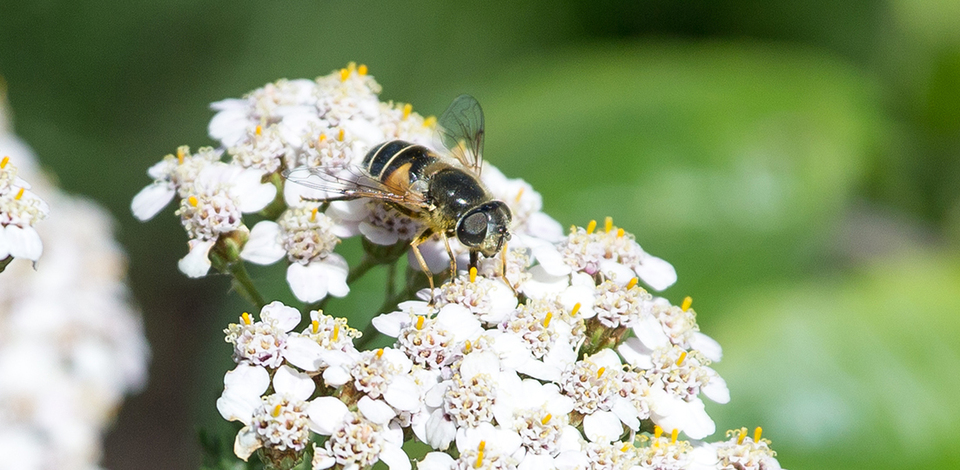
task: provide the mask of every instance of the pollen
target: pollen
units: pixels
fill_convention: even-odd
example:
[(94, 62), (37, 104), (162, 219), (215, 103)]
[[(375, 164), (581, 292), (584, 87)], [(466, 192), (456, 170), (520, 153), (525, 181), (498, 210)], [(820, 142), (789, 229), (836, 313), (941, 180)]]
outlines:
[(339, 129), (338, 138), (339, 141), (343, 141), (344, 139), (344, 129), (340, 128), (342, 129)]
[(477, 268), (475, 267), (471, 267), (470, 270), (469, 275), (469, 279), (471, 283), (475, 283), (477, 276)]
[(613, 221), (612, 217), (608, 216), (605, 219), (605, 232), (609, 233), (612, 230), (613, 226)]
[(320, 134), (319, 138), (318, 139), (318, 143), (320, 143), (324, 142), (327, 138), (326, 134)]
[(469, 340), (467, 340), (464, 345), (464, 347), (463, 349), (465, 353), (470, 353), (472, 350), (473, 349), (472, 344)]
[(541, 423), (542, 425), (546, 425), (552, 418), (552, 415), (548, 413), (541, 419)]
[(595, 231), (597, 224), (596, 220), (591, 220), (588, 225), (586, 229), (587, 234), (591, 234)]
[(241, 316), (241, 318), (244, 324), (248, 325), (252, 324), (252, 320), (251, 317), (248, 312), (244, 312)]
[(368, 69), (367, 65), (363, 64), (360, 64), (357, 71), (359, 75), (363, 76), (367, 74), (368, 73)]
[(416, 328), (418, 330), (422, 330), (425, 319), (424, 316), (419, 316), (417, 317)]
[(355, 61), (350, 61), (349, 63), (348, 61), (347, 69), (351, 72), (353, 72), (357, 70), (357, 65)]
[(544, 328), (548, 328), (551, 320), (552, 320), (552, 312), (547, 312), (547, 313), (544, 319), (543, 324)]
[(602, 376), (605, 371), (605, 367), (600, 367), (598, 370), (597, 374), (597, 378), (603, 377)]
[(659, 439), (662, 435), (663, 434), (663, 430), (659, 425), (655, 425), (654, 432), (654, 437), (655, 439)]
[(9, 156), (5, 156), (1, 161), (0, 159), (0, 169), (1, 169), (5, 168), (7, 164), (8, 164), (10, 159)]
[(198, 199), (194, 196), (190, 196), (188, 199), (188, 202), (191, 206), (196, 207), (197, 207), (199, 203)]
[(688, 296), (686, 296), (683, 301), (681, 307), (682, 310), (685, 311), (689, 310), (692, 304), (692, 297)]
[(437, 118), (434, 116), (428, 116), (424, 121), (423, 125), (428, 128), (433, 127), (437, 124)]
[(682, 351), (677, 361), (676, 360), (676, 364), (678, 367), (682, 365), (683, 361), (685, 360), (687, 356), (687, 352), (685, 350), (683, 353)]
[(382, 357), (384, 353), (384, 350), (381, 348), (376, 351), (376, 356), (378, 359)]
[(519, 203), (523, 194), (524, 194), (525, 189), (526, 188), (521, 186), (515, 198), (515, 202), (518, 203)]
[(318, 333), (319, 329), (319, 323), (317, 320), (313, 320), (311, 323), (312, 327), (312, 330), (314, 334)]
[(334, 328), (332, 334), (332, 338), (333, 342), (338, 340), (340, 325), (335, 323)]
[(671, 444), (676, 444), (678, 436), (678, 429), (674, 428), (671, 432)]
[(185, 148), (181, 147), (177, 149), (177, 156), (178, 162), (179, 164), (183, 164), (185, 156)]
[(255, 135), (260, 136), (262, 135), (262, 127), (261, 125), (257, 125), (255, 129)]
[(340, 75), (341, 81), (346, 81), (348, 77), (349, 79), (350, 74), (350, 70), (346, 68), (342, 68), (340, 71)]
[(747, 429), (745, 428), (741, 428), (739, 434), (737, 441), (737, 445), (742, 445), (745, 438), (747, 434)]
[(617, 233), (617, 238), (623, 238), (625, 232), (623, 228), (618, 228)]
[(572, 315), (570, 316), (576, 316), (581, 307), (581, 303), (577, 302), (573, 307), (570, 314)]
[(311, 214), (310, 221), (312, 222), (316, 221), (316, 216), (318, 212), (318, 208), (316, 207), (315, 207), (311, 210)]
[(761, 438), (762, 434), (762, 428), (758, 426), (755, 430), (754, 435), (754, 440), (755, 442), (759, 442)]
[(412, 105), (408, 103), (403, 106), (402, 113), (403, 113), (402, 117), (403, 119), (407, 119), (410, 115), (412, 111)]
[(15, 197), (13, 198), (16, 200), (20, 200), (24, 194), (25, 188), (20, 188)]
[(480, 468), (482, 465), (484, 454), (485, 445), (485, 441), (481, 440), (478, 446), (478, 452), (477, 459), (475, 463), (474, 468)]
[(628, 283), (626, 287), (628, 289), (630, 289), (636, 286), (638, 282), (638, 278), (637, 277), (633, 277)]
[(277, 416), (278, 418), (280, 414), (282, 409), (282, 405), (281, 404), (277, 404), (272, 413), (272, 416), (276, 418)]

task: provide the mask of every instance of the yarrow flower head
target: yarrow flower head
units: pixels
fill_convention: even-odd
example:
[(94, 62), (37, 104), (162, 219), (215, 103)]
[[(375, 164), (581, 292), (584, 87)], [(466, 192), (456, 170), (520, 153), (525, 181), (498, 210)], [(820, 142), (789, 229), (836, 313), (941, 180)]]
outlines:
[[(773, 464), (761, 449), (686, 441), (708, 437), (716, 427), (704, 408), (702, 396), (723, 404), (730, 399), (726, 383), (710, 365), (722, 357), (720, 345), (700, 331), (688, 298), (678, 306), (651, 293), (673, 286), (678, 275), (671, 264), (642, 250), (634, 235), (606, 220), (599, 229), (595, 220), (564, 235), (560, 224), (542, 211), (543, 199), (527, 181), (509, 178), (487, 162), (475, 162), (479, 145), (449, 139), (451, 133), (482, 130), (482, 114), (473, 99), (458, 100), (440, 120), (415, 113), (411, 104), (379, 101), (380, 86), (363, 65), (354, 64), (313, 80), (279, 80), (239, 98), (216, 102), (208, 133), (220, 144), (192, 154), (184, 147), (149, 170), (154, 182), (135, 197), (131, 208), (139, 219), (151, 218), (174, 199), (191, 248), (179, 267), (190, 276), (201, 276), (213, 268), (233, 276), (233, 286), (262, 309), (258, 321), (246, 312), (224, 331), (237, 367), (226, 375), (217, 408), (225, 419), (241, 422), (233, 451), (245, 460), (255, 452), (271, 467), (286, 468), (309, 458), (312, 469), (361, 469), (382, 462), (392, 469), (411, 468), (411, 456), (402, 449), (403, 439), (415, 439), (434, 449), (416, 463), (422, 469), (494, 468), (499, 469), (708, 469)], [(382, 305), (363, 334), (323, 310), (329, 297), (347, 296), (355, 279), (378, 269), (385, 276)], [(285, 261), (286, 279), (296, 299), (307, 304), (303, 310), (263, 300), (244, 268), (245, 262), (267, 265)], [(425, 193), (430, 173), (416, 166), (438, 161), (467, 183), (452, 185), (448, 195)], [(490, 206), (472, 216), (439, 212), (468, 185)], [(353, 265), (337, 251), (344, 245), (361, 249), (363, 258)], [(386, 341), (375, 349), (363, 349), (379, 332)], [(443, 155), (422, 157), (420, 144)], [(405, 253), (409, 270), (399, 271)]]
[(30, 185), (17, 175), (17, 168), (12, 164), (10, 156), (3, 156), (0, 160), (0, 272), (8, 261), (8, 257), (28, 259), (36, 262), (42, 254), (42, 243), (34, 224), (47, 216), (49, 209), (46, 203), (30, 190)]

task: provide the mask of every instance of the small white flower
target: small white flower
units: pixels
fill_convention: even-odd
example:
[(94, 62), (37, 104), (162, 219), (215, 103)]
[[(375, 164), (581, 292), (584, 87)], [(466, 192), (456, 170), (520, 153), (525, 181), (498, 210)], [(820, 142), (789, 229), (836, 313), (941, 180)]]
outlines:
[(300, 322), (301, 316), (298, 310), (276, 301), (263, 307), (260, 313), (261, 321), (253, 322), (249, 314), (245, 313), (240, 317), (240, 323), (231, 324), (224, 330), (226, 342), (234, 345), (233, 359), (236, 363), (246, 363), (271, 368), (277, 368), (283, 363), (288, 334)]
[(564, 310), (554, 303), (540, 300), (530, 300), (525, 304), (520, 306), (514, 313), (499, 324), (498, 331), (490, 333), (494, 340), (494, 347), (507, 367), (542, 380), (556, 381), (567, 367), (576, 360), (576, 348), (579, 339), (571, 324), (564, 320)]
[(49, 209), (47, 204), (30, 190), (30, 185), (17, 176), (17, 169), (10, 161), (10, 157), (4, 156), (0, 161), (0, 261), (10, 256), (37, 261), (42, 254), (43, 246), (39, 235), (34, 227), (35, 223), (47, 216)]
[(323, 397), (316, 400), (310, 407), (310, 415), (316, 424), (315, 431), (320, 434), (329, 436), (323, 448), (315, 447), (314, 464), (313, 469), (318, 470), (339, 464), (348, 469), (367, 468), (379, 461), (384, 462), (391, 470), (405, 470), (411, 468), (409, 458), (401, 447), (403, 440), (403, 432), (399, 427), (389, 423), (394, 416), (392, 408), (381, 401), (363, 397), (358, 404), (358, 411), (349, 411), (343, 403), (333, 397)]
[(705, 468), (720, 470), (781, 470), (781, 466), (775, 457), (776, 453), (771, 449), (769, 440), (760, 438), (760, 428), (757, 428), (755, 435), (751, 437), (747, 435), (747, 430), (743, 428), (739, 430), (732, 430), (727, 432), (728, 440), (711, 444), (712, 452), (704, 449), (700, 458), (704, 461), (710, 461), (710, 457), (714, 457), (713, 465)]
[(572, 231), (560, 246), (560, 251), (566, 263), (575, 270), (585, 272), (591, 275), (601, 273), (622, 285), (627, 283), (635, 275), (652, 288), (659, 291), (665, 289), (676, 282), (677, 277), (674, 268), (667, 262), (646, 253), (634, 240), (634, 236), (612, 225), (609, 217), (604, 231), (596, 231), (594, 221), (587, 229), (581, 228)]
[(181, 146), (177, 151), (177, 155), (168, 155), (148, 170), (148, 175), (156, 180), (139, 192), (132, 200), (131, 209), (135, 217), (142, 221), (151, 219), (172, 201), (174, 196), (187, 197), (194, 192), (192, 187), (194, 182), (203, 169), (215, 162), (219, 162), (221, 153), (209, 147), (200, 148), (196, 154), (190, 154), (189, 147)]

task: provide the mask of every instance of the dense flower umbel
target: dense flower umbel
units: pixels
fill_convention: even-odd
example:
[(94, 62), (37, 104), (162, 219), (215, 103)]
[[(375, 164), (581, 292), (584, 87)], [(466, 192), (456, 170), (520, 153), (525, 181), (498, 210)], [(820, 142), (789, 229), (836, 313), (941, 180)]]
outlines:
[[(412, 106), (380, 102), (380, 87), (363, 66), (352, 65), (316, 80), (280, 80), (238, 99), (218, 101), (208, 132), (221, 146), (192, 154), (185, 147), (149, 170), (155, 182), (138, 194), (132, 206), (135, 215), (146, 220), (179, 196), (179, 215), (190, 239), (191, 252), (179, 266), (188, 275), (203, 275), (212, 266), (229, 271), (246, 262), (269, 264), (286, 261), (288, 283), (298, 301), (311, 302), (349, 294), (348, 282), (377, 264), (389, 265), (386, 310), (371, 321), (378, 332), (396, 340), (390, 347), (360, 351), (353, 344), (360, 334), (345, 322), (313, 309), (303, 331), (296, 326), (306, 319), (297, 310), (276, 302), (264, 306), (257, 321), (246, 312), (224, 331), (238, 366), (224, 378), (224, 392), (216, 405), (225, 419), (242, 422), (233, 450), (245, 460), (255, 451), (273, 468), (285, 468), (311, 455), (312, 468), (361, 469), (382, 461), (391, 469), (411, 469), (411, 459), (402, 448), (404, 437), (421, 441), (434, 449), (416, 465), (425, 469), (507, 468), (530, 469), (716, 469), (749, 465), (776, 469), (773, 455), (743, 442), (710, 445), (681, 440), (679, 435), (698, 440), (713, 434), (715, 425), (705, 411), (702, 396), (723, 404), (730, 399), (726, 384), (709, 364), (722, 358), (720, 345), (699, 331), (689, 300), (678, 306), (651, 293), (671, 287), (678, 275), (669, 263), (644, 251), (631, 235), (607, 218), (600, 228), (595, 221), (564, 234), (559, 223), (542, 212), (542, 198), (526, 181), (508, 178), (486, 162), (480, 176), (490, 193), (511, 207), (510, 246), (494, 258), (480, 260), (478, 265), (443, 277), (436, 289), (424, 289), (419, 271), (407, 277), (404, 291), (396, 294), (396, 264), (422, 223), (396, 208), (374, 200), (328, 201), (340, 194), (322, 183), (310, 184), (311, 167), (348, 179), (363, 173), (358, 164), (369, 149), (389, 139), (402, 139), (436, 148), (436, 119), (412, 112)], [(439, 274), (448, 268), (447, 250), (439, 239), (419, 245), (428, 269)], [(364, 259), (351, 270), (337, 250), (341, 239), (363, 237)], [(461, 270), (469, 265), (469, 252), (454, 238), (449, 246)], [(245, 218), (258, 211), (260, 220), (248, 230)]]
[[(17, 169), (11, 161), (11, 156), (0, 156), (0, 263), (4, 263), (8, 257), (20, 258), (37, 261), (42, 253), (42, 243), (39, 235), (34, 227), (36, 222), (46, 217), (49, 209), (46, 203), (30, 190), (30, 185), (17, 175)], [(5, 151), (0, 147), (0, 152)]]

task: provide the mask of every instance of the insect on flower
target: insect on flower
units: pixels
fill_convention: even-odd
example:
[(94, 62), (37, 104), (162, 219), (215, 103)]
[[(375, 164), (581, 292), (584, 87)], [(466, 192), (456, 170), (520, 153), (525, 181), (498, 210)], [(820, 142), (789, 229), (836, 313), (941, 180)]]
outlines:
[(476, 99), (468, 95), (458, 96), (438, 120), (438, 132), (450, 155), (440, 154), (424, 146), (401, 140), (391, 140), (375, 146), (366, 155), (359, 167), (336, 173), (329, 168), (309, 167), (296, 168), (285, 173), (286, 178), (290, 181), (323, 191), (332, 196), (316, 200), (322, 202), (367, 198), (383, 201), (400, 212), (422, 223), (424, 227), (413, 239), (410, 245), (433, 290), (434, 286), (432, 274), (417, 246), (436, 235), (443, 241), (450, 258), (452, 278), (457, 273), (456, 259), (448, 239), (455, 236), (470, 252), (470, 265), (475, 266), (481, 254), (490, 259), (506, 249), (512, 215), (505, 202), (493, 198), (480, 179), (484, 130), (483, 112)]

